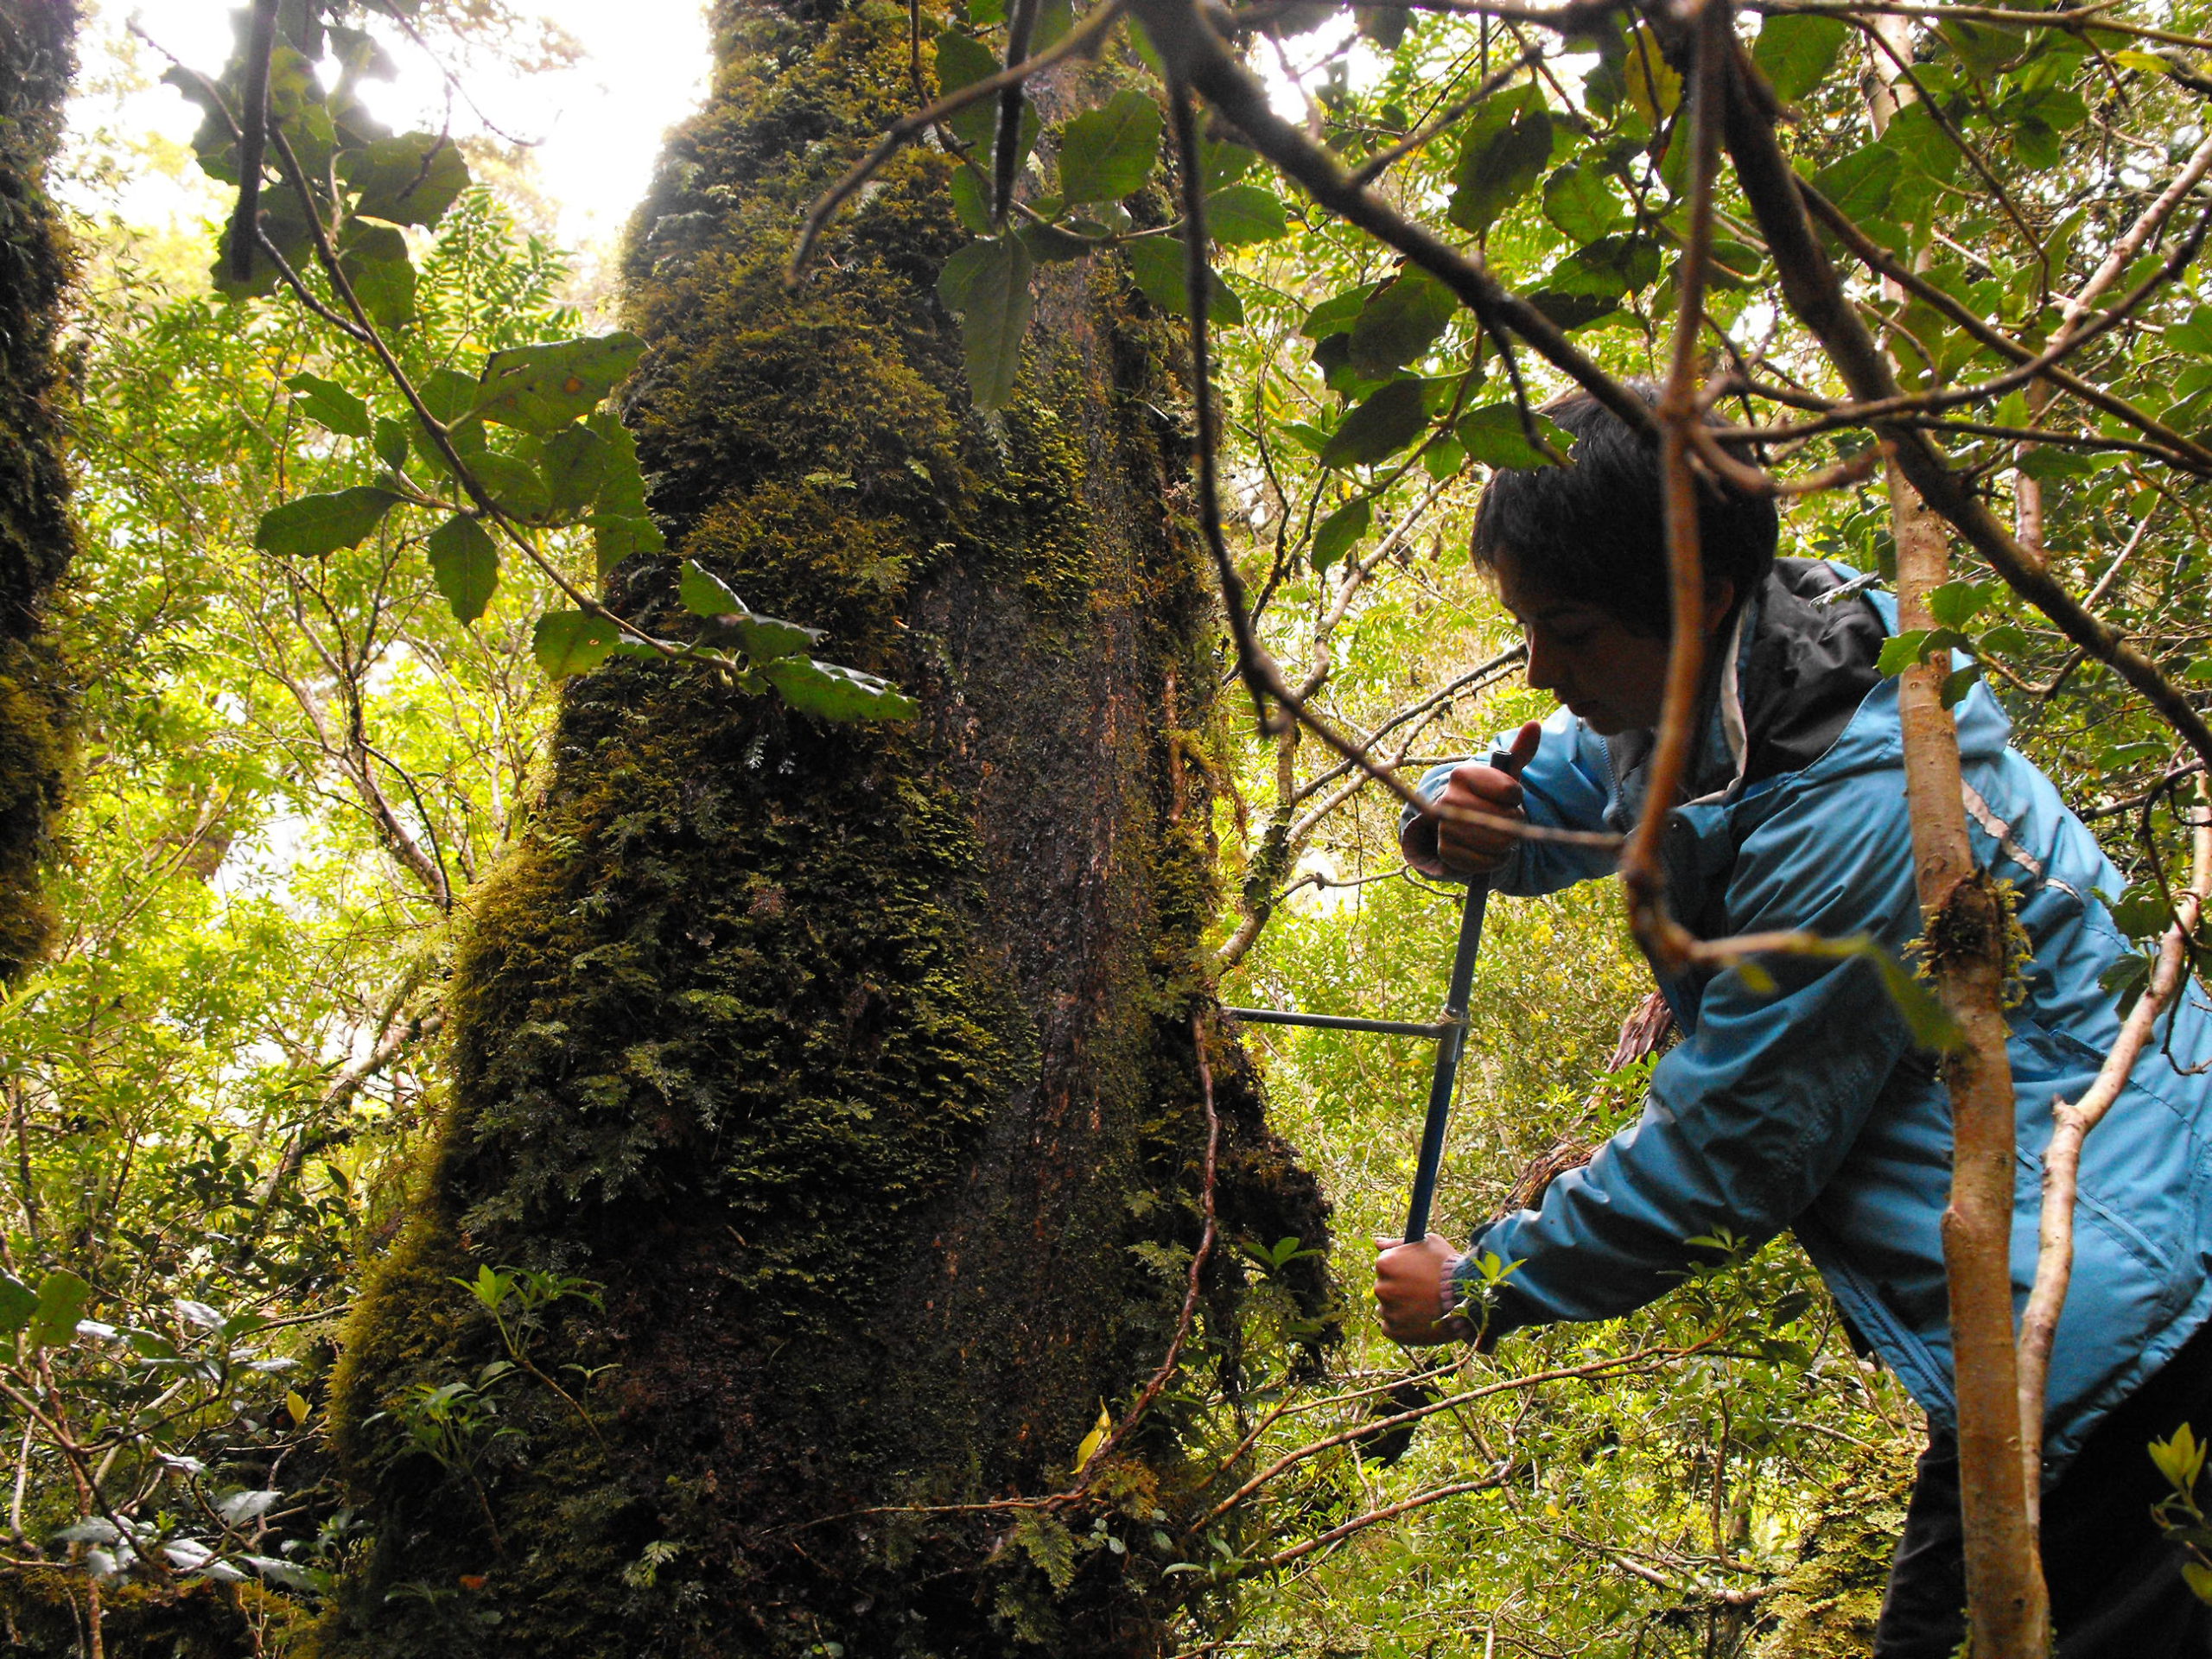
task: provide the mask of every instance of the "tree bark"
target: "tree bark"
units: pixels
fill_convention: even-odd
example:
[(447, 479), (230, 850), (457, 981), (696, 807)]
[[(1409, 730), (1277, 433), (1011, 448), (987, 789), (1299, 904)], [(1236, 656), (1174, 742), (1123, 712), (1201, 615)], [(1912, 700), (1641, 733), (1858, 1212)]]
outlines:
[(69, 270), (62, 236), (42, 183), (60, 130), (62, 104), (73, 67), (74, 6), (67, 0), (0, 0), (0, 982), (12, 976), (42, 950), (53, 923), (38, 894), (37, 867), (60, 800), (70, 744), (72, 699), (57, 645), (48, 628), (48, 603), (74, 551), (61, 441), (65, 380), (54, 352), (59, 302)]
[[(622, 566), (607, 601), (663, 632), (683, 629), (674, 557), (699, 559), (755, 607), (830, 629), (823, 656), (895, 677), (923, 708), (910, 727), (827, 727), (685, 670), (616, 661), (566, 689), (545, 791), (519, 847), (473, 899), (474, 930), (448, 1001), (456, 1082), (417, 1215), (364, 1293), (334, 1389), (334, 1427), (373, 1541), (312, 1645), (323, 1655), (514, 1655), (1153, 1654), (1179, 1579), (1147, 1541), (1204, 1491), (1161, 1403), (1084, 1474), (1088, 1497), (1058, 1506), (1002, 1502), (1071, 1491), (1077, 1447), (1105, 1405), (1119, 1417), (1174, 1344), (1208, 1202), (1223, 1234), (1325, 1236), (1318, 1191), (1265, 1128), (1241, 1057), (1209, 1039), (1209, 1098), (1190, 1023), (1209, 1006), (1199, 937), (1216, 907), (1206, 750), (1220, 666), (1192, 510), (1175, 334), (1104, 262), (1047, 266), (1016, 399), (1000, 417), (969, 406), (957, 330), (933, 296), (937, 272), (958, 244), (941, 151), (912, 150), (888, 167), (795, 291), (780, 276), (804, 206), (914, 99), (906, 11), (721, 3), (711, 104), (674, 138), (636, 227), (626, 276), (632, 322), (652, 343), (630, 409), (672, 556)], [(516, 1372), (478, 1382), (501, 1344), (458, 1280), (485, 1265), (584, 1277), (602, 1300), (553, 1304), (528, 1353), (578, 1404)], [(1209, 1253), (1186, 1359), (1234, 1382), (1237, 1269), (1225, 1245)], [(416, 1450), (424, 1390), (461, 1382), (499, 1407), (458, 1458)], [(1217, 1105), (1218, 1174), (1202, 1192)]]

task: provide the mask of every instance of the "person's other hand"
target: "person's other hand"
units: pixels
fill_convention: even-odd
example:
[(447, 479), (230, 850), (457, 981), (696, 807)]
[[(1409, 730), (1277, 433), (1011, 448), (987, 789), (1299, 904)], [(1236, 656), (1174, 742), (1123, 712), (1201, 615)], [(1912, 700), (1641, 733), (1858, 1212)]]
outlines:
[(1522, 786), (1516, 774), (1535, 753), (1541, 739), (1541, 727), (1530, 721), (1516, 735), (1511, 747), (1512, 771), (1471, 760), (1455, 768), (1436, 801), (1445, 816), (1441, 822), (1416, 818), (1407, 825), (1402, 836), (1402, 849), (1410, 866), (1429, 876), (1483, 877), (1494, 872), (1518, 842), (1510, 825), (1526, 821)]
[(1466, 1319), (1452, 1313), (1459, 1300), (1451, 1275), (1459, 1254), (1444, 1236), (1432, 1233), (1417, 1243), (1398, 1239), (1378, 1239), (1376, 1294), (1385, 1332), (1404, 1346), (1425, 1346), (1468, 1339), (1473, 1332)]

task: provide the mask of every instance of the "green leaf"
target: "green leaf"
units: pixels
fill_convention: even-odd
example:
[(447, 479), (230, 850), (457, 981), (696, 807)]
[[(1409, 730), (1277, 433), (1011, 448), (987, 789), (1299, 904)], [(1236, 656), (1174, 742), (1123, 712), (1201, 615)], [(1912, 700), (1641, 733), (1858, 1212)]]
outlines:
[(1453, 192), (1447, 216), (1452, 226), (1475, 235), (1483, 232), (1530, 188), (1550, 159), (1554, 141), (1554, 125), (1538, 89), (1532, 84), (1491, 99), (1479, 108), (1470, 124), (1452, 178)]
[(384, 328), (396, 327), (412, 321), (416, 314), (415, 297), (416, 277), (403, 233), (393, 226), (356, 222), (348, 231), (340, 253), (340, 270), (374, 321)]
[(1885, 641), (1878, 658), (1878, 672), (1885, 677), (1896, 675), (1923, 660), (1923, 647), (1929, 636), (1929, 630), (1904, 630), (1891, 636)]
[(1921, 1049), (1944, 1053), (1955, 1052), (1965, 1046), (1965, 1034), (1928, 985), (1904, 968), (1894, 956), (1871, 939), (1858, 940), (1855, 954), (1873, 963), (1892, 1002), (1904, 1020), (1914, 1044)]
[(1626, 207), (1607, 176), (1594, 166), (1571, 162), (1554, 171), (1545, 182), (1542, 196), (1544, 215), (1573, 241), (1580, 245), (1592, 242), (1611, 232), (1626, 216)]
[(409, 429), (407, 423), (385, 416), (378, 416), (374, 422), (373, 442), (375, 452), (385, 466), (396, 472), (405, 467), (409, 454)]
[(48, 1274), (38, 1287), (35, 1308), (28, 1325), (28, 1337), (33, 1346), (51, 1348), (67, 1345), (75, 1336), (76, 1325), (91, 1294), (91, 1287), (75, 1273), (61, 1268)]
[(1367, 533), (1371, 521), (1371, 505), (1364, 497), (1333, 511), (1315, 530), (1309, 553), (1309, 562), (1317, 578), (1322, 575)]
[(1586, 296), (1611, 300), (1649, 285), (1660, 275), (1661, 257), (1657, 242), (1647, 236), (1614, 235), (1605, 237), (1581, 248), (1554, 267), (1544, 280), (1546, 291), (1572, 296)]
[(1843, 18), (1806, 14), (1769, 15), (1764, 21), (1752, 53), (1753, 60), (1783, 104), (1796, 103), (1815, 90), (1828, 73), (1850, 30)]
[(1316, 341), (1351, 331), (1377, 286), (1374, 284), (1364, 284), (1332, 296), (1313, 308), (1301, 326), (1301, 334)]
[(303, 496), (264, 512), (256, 531), (255, 545), (264, 552), (300, 556), (324, 556), (342, 548), (354, 547), (371, 534), (402, 497), (373, 486), (354, 486), (339, 492)]
[[(1004, 67), (997, 54), (978, 39), (950, 27), (937, 35), (935, 61), (940, 95), (946, 95), (997, 73)], [(995, 122), (995, 99), (987, 98), (971, 105), (953, 117), (949, 124), (958, 139), (972, 146), (988, 145), (992, 140)]]
[(469, 169), (459, 148), (445, 135), (417, 132), (374, 140), (363, 149), (346, 152), (339, 162), (340, 176), (359, 194), (353, 211), (361, 215), (400, 225), (434, 226), (470, 181)]
[[(1123, 245), (1133, 277), (1141, 291), (1162, 310), (1174, 315), (1188, 315), (1185, 244), (1179, 238), (1154, 237), (1135, 239)], [(1215, 326), (1235, 327), (1244, 321), (1241, 301), (1215, 271), (1209, 268), (1207, 288), (1207, 316)]]
[(953, 172), (950, 186), (956, 219), (971, 235), (981, 236), (987, 234), (990, 228), (990, 208), (985, 199), (985, 187), (979, 172), (963, 165)]
[(334, 432), (350, 436), (368, 437), (372, 429), (366, 403), (339, 383), (304, 372), (288, 378), (284, 385), (295, 393), (294, 407), (300, 414)]
[(1037, 264), (1058, 263), (1084, 257), (1094, 251), (1094, 244), (1050, 225), (1028, 222), (1019, 226), (1014, 234)]
[(620, 636), (612, 619), (565, 610), (546, 613), (535, 625), (532, 652), (539, 665), (550, 676), (556, 679), (588, 671), (605, 659)]
[(1971, 690), (1980, 679), (1981, 672), (1979, 664), (1971, 663), (1965, 666), (1955, 670), (1946, 676), (1941, 689), (1941, 698), (1946, 708), (1955, 708)]
[(607, 335), (512, 348), (494, 353), (484, 368), (474, 411), (485, 420), (549, 435), (592, 410), (634, 367), (645, 345), (635, 334), (619, 332)]
[(756, 664), (764, 664), (804, 654), (826, 637), (825, 631), (755, 613), (741, 615), (731, 628), (746, 655)]
[(1285, 206), (1276, 195), (1258, 185), (1237, 184), (1217, 191), (1205, 200), (1205, 216), (1208, 232), (1217, 246), (1236, 247), (1263, 243), (1281, 238), (1288, 232)]
[(538, 469), (550, 495), (550, 510), (557, 516), (579, 514), (596, 503), (617, 458), (613, 448), (597, 433), (581, 424), (565, 428), (544, 441), (540, 447)]
[[(1468, 411), (1459, 422), (1454, 433), (1470, 461), (1496, 468), (1526, 469), (1557, 464), (1530, 442), (1519, 407), (1508, 400)], [(1563, 457), (1570, 454), (1573, 435), (1547, 417), (1532, 412), (1529, 419), (1541, 436)]]
[(889, 683), (860, 671), (796, 656), (783, 658), (764, 664), (761, 671), (795, 710), (832, 721), (904, 721), (918, 713), (917, 706)]
[(0, 1336), (11, 1336), (23, 1328), (30, 1320), (37, 1305), (37, 1294), (11, 1274), (0, 1272)]
[(482, 615), (497, 585), (499, 556), (490, 536), (474, 518), (458, 514), (430, 534), (424, 543), (436, 587), (448, 602), (456, 620), (466, 626)]
[(547, 482), (534, 466), (518, 456), (487, 450), (467, 456), (471, 471), (504, 511), (518, 518), (535, 520), (543, 518), (550, 509), (551, 495)]
[(1062, 132), (1059, 161), (1061, 194), (1069, 203), (1116, 200), (1142, 188), (1158, 160), (1162, 123), (1158, 106), (1143, 92), (1128, 89), (1117, 93), (1104, 108), (1084, 112), (1067, 123)]
[(1386, 459), (1409, 446), (1427, 429), (1429, 421), (1424, 382), (1414, 378), (1396, 380), (1381, 388), (1345, 417), (1319, 455), (1322, 467), (1337, 467), (1370, 464)]
[(416, 383), (424, 405), (439, 422), (449, 426), (462, 420), (475, 405), (479, 393), (479, 380), (454, 368), (439, 368), (423, 377)]
[(1940, 625), (1949, 629), (1962, 629), (1993, 595), (1990, 588), (1970, 582), (1956, 580), (1946, 582), (1929, 593), (1927, 601), (1930, 613)]
[(1978, 79), (1986, 79), (1997, 74), (2024, 52), (2027, 40), (2021, 30), (1963, 20), (1949, 20), (1939, 24), (1936, 33), (1953, 48), (1966, 68)]
[(1208, 192), (1216, 192), (1243, 178), (1257, 162), (1257, 153), (1245, 145), (1234, 142), (1202, 137), (1200, 143), (1200, 170), (1202, 183)]
[(976, 404), (985, 410), (1002, 408), (1011, 397), (1033, 304), (1030, 283), (1034, 260), (1017, 238), (1005, 237), (976, 240), (951, 256), (940, 276), (937, 291), (947, 308), (961, 315), (967, 373)]
[(665, 540), (654, 522), (645, 516), (594, 512), (587, 521), (594, 534), (596, 571), (602, 577), (631, 556), (656, 554), (665, 550)]
[(737, 594), (715, 574), (689, 558), (683, 563), (679, 590), (680, 601), (692, 614), (709, 619), (731, 614), (745, 615), (749, 609)]
[(1350, 364), (1355, 372), (1368, 379), (1379, 378), (1421, 356), (1441, 334), (1458, 307), (1458, 298), (1437, 278), (1421, 268), (1410, 265), (1366, 303), (1351, 331)]

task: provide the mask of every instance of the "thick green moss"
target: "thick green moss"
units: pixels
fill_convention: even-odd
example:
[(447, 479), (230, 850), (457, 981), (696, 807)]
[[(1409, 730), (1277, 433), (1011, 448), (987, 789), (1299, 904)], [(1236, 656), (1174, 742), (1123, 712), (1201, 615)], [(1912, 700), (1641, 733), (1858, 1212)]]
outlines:
[(58, 302), (68, 272), (64, 245), (41, 180), (58, 139), (62, 101), (72, 71), (75, 9), (65, 0), (0, 0), (0, 981), (13, 975), (43, 948), (52, 919), (37, 895), (37, 867), (50, 824), (59, 806), (69, 748), (69, 697), (57, 649), (44, 628), (48, 602), (73, 550), (60, 442), (62, 379), (54, 351)]
[[(709, 564), (755, 607), (831, 629), (824, 655), (896, 677), (925, 711), (909, 728), (827, 728), (694, 674), (618, 662), (568, 688), (544, 793), (523, 842), (485, 891), (450, 993), (454, 1094), (414, 1225), (365, 1286), (334, 1393), (334, 1425), (375, 1537), (315, 1646), (323, 1655), (686, 1655), (1139, 1653), (1157, 1643), (1160, 1564), (1008, 1533), (1010, 1511), (918, 1512), (1055, 1488), (1102, 1398), (1122, 1398), (1157, 1363), (1173, 1326), (1180, 1286), (1131, 1247), (1194, 1243), (1202, 1120), (1188, 1020), (1205, 997), (1196, 952), (1215, 901), (1205, 774), (1179, 757), (1210, 720), (1215, 665), (1207, 593), (1192, 538), (1166, 332), (1113, 268), (1054, 267), (1015, 405), (988, 421), (968, 407), (957, 330), (934, 299), (936, 272), (957, 244), (940, 153), (907, 153), (837, 231), (796, 294), (781, 276), (802, 206), (911, 101), (905, 9), (876, 3), (819, 18), (725, 4), (715, 99), (672, 146), (632, 234), (631, 320), (652, 343), (629, 411), (675, 552)], [(515, 1372), (483, 1384), (497, 1410), (464, 1445), (425, 1434), (424, 1390), (481, 1380), (498, 1335), (456, 1281), (483, 1262), (584, 1275), (604, 1303), (563, 1302), (532, 1358), (579, 1391), (589, 1423), (547, 1385)], [(1266, 1131), (1249, 1077), (1221, 1054), (1224, 1217), (1268, 1237), (1325, 1229), (1315, 1188)], [(671, 556), (619, 570), (610, 599), (659, 627), (684, 627)], [(1185, 1479), (1164, 1427), (1122, 1484), (1132, 1503)], [(1236, 1271), (1224, 1249), (1212, 1287), (1218, 1323), (1233, 1325)]]
[(1888, 1458), (1873, 1460), (1827, 1497), (1800, 1541), (1797, 1561), (1762, 1606), (1757, 1653), (1764, 1659), (1852, 1659), (1869, 1653), (1891, 1564), (1902, 1529), (1913, 1472), (1910, 1455), (1901, 1450)]

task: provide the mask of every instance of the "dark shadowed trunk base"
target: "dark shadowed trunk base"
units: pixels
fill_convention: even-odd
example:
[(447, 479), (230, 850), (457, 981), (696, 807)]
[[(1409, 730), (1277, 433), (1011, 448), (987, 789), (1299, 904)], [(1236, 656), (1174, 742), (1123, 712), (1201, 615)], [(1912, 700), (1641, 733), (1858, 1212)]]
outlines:
[[(1103, 1402), (1122, 1408), (1175, 1333), (1207, 1140), (1191, 1021), (1208, 1004), (1198, 945), (1215, 904), (1211, 831), (1215, 633), (1192, 528), (1174, 334), (1106, 264), (1051, 266), (1019, 397), (1002, 418), (972, 412), (936, 273), (958, 243), (939, 152), (910, 151), (843, 224), (797, 293), (779, 280), (800, 208), (913, 99), (906, 10), (876, 3), (830, 16), (721, 6), (716, 95), (672, 147), (639, 226), (629, 274), (632, 322), (653, 343), (631, 410), (673, 550), (709, 565), (755, 607), (830, 629), (823, 655), (896, 677), (925, 711), (907, 728), (828, 728), (687, 671), (617, 662), (569, 688), (543, 801), (480, 909), (452, 996), (454, 1096), (415, 1224), (364, 1292), (333, 1412), (373, 1541), (315, 1646), (325, 1656), (933, 1656), (1154, 1654), (1177, 1587), (1151, 1537), (1211, 1472), (1181, 1459), (1168, 1413), (1156, 1412), (1090, 1501), (1065, 1511), (929, 1509), (1059, 1491)], [(1242, 1060), (1217, 1046), (1224, 1232), (1323, 1238), (1319, 1194), (1265, 1126)], [(483, 1376), (504, 1353), (494, 1324), (454, 1281), (486, 1265), (587, 1278), (604, 1298), (553, 1302), (520, 1370)], [(1232, 1379), (1238, 1271), (1224, 1242), (1207, 1278), (1199, 1380)], [(672, 559), (618, 571), (614, 602), (678, 632)]]

